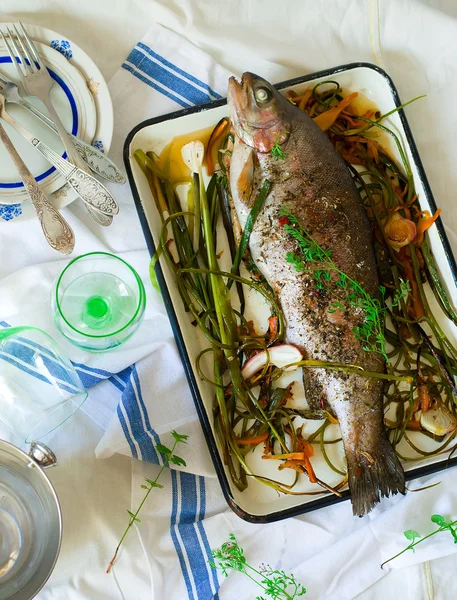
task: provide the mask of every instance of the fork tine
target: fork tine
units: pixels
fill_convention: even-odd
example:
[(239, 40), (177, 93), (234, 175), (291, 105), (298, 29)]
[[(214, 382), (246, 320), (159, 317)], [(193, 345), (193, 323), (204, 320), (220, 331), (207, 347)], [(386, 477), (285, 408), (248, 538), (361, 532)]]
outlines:
[(18, 72), (22, 78), (26, 77), (27, 73), (27, 67), (24, 56), (15, 41), (14, 36), (11, 30), (8, 27), (7, 30), (9, 41), (6, 36), (2, 36), (7, 46), (14, 65), (15, 65)]
[[(17, 59), (15, 53), (13, 50), (10, 43), (4, 33), (0, 29), (0, 34), (3, 41), (14, 66), (15, 66), (20, 77), (23, 82), (24, 76), (21, 64), (18, 58)], [(10, 34), (9, 29), (7, 34)]]
[(20, 46), (20, 50), (22, 50), (21, 59), (27, 71), (28, 70), (33, 74), (37, 68), (34, 63), (32, 58), (25, 47), (21, 35), (17, 29), (15, 24), (13, 24), (14, 29), (16, 34), (17, 40)]
[(19, 34), (19, 32), (15, 23), (14, 26), (15, 30), (22, 43), (22, 38), (23, 37), (25, 40), (30, 52), (34, 60), (41, 70), (44, 66), (34, 45), (33, 42), (27, 33), (22, 23), (19, 20), (18, 24), (22, 32), (22, 37)]
[(0, 30), (0, 35), (9, 55), (12, 61), (13, 65), (17, 65), (17, 60), (9, 43), (6, 36), (4, 35), (3, 31)]

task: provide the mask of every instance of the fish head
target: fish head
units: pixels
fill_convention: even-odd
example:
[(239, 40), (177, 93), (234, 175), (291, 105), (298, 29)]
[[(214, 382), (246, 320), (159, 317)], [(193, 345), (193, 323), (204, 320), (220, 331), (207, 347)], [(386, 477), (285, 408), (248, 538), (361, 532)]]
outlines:
[(261, 77), (247, 71), (242, 77), (240, 82), (234, 77), (229, 78), (228, 91), (228, 104), (230, 116), (236, 135), (245, 143), (261, 153), (269, 153), (275, 145), (285, 143), (289, 137), (291, 129), (291, 123), (288, 110), (290, 104), (271, 84)]

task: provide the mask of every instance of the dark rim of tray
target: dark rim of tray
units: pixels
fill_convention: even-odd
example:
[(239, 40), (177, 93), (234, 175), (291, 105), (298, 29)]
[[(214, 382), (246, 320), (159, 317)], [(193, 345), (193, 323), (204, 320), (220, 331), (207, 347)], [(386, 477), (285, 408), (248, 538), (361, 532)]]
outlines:
[[(209, 419), (200, 394), (193, 369), (159, 261), (155, 267), (157, 278), (191, 391), (212, 460), (226, 501), (233, 511), (241, 518), (252, 523), (268, 523), (295, 516), (340, 502), (350, 497), (350, 491), (344, 491), (341, 498), (332, 495), (311, 501), (301, 505), (263, 515), (250, 514), (242, 509), (233, 498), (229, 484), (211, 427)], [(123, 157), (130, 185), (143, 232), (151, 257), (155, 251), (155, 247), (130, 165), (130, 146), (133, 139), (140, 130), (151, 125), (212, 109), (226, 104), (226, 98), (189, 108), (146, 120), (140, 123), (128, 134), (124, 146)], [(279, 90), (361, 67), (375, 70), (388, 82), (396, 107), (402, 104), (397, 90), (392, 80), (384, 70), (373, 64), (364, 62), (355, 62), (285, 81), (275, 85)], [(427, 199), (434, 214), (437, 207), (429, 184), (410, 128), (403, 109), (399, 109), (399, 114), (416, 168)], [(457, 464), (457, 457), (451, 459), (413, 469), (404, 474), (407, 481), (437, 472)], [(457, 287), (457, 266), (440, 217), (436, 222), (439, 235), (454, 281)]]

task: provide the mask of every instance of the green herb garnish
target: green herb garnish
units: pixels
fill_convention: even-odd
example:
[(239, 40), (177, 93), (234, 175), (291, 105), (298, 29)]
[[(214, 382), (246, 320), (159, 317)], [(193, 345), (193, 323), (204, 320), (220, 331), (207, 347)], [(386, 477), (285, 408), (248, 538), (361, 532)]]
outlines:
[(277, 160), (282, 159), (280, 160), (285, 160), (286, 156), (279, 142), (275, 142), (271, 150), (271, 154), (274, 159)]
[(425, 536), (421, 536), (417, 531), (411, 529), (404, 531), (405, 538), (411, 542), (400, 552), (382, 563), (381, 568), (386, 564), (411, 549), (414, 553), (414, 547), (423, 542), (427, 539), (435, 535), (444, 531), (449, 531), (453, 538), (455, 544), (457, 544), (457, 520), (451, 521), (446, 519), (441, 515), (435, 514), (431, 516), (431, 521), (436, 524), (438, 528)]
[(109, 573), (113, 566), (120, 548), (131, 527), (136, 522), (141, 522), (138, 516), (140, 511), (147, 499), (152, 489), (156, 488), (160, 489), (164, 487), (158, 481), (165, 467), (171, 463), (178, 466), (186, 466), (186, 462), (180, 457), (175, 454), (175, 449), (179, 443), (187, 443), (188, 436), (180, 434), (172, 430), (172, 435), (174, 439), (174, 443), (171, 449), (161, 444), (157, 444), (156, 449), (164, 456), (164, 461), (155, 479), (144, 479), (148, 485), (141, 484), (141, 489), (147, 490), (135, 513), (127, 510), (130, 518), (127, 526), (117, 546), (114, 554), (109, 564), (106, 572)]
[[(362, 342), (364, 351), (378, 352), (388, 361), (384, 331), (385, 316), (388, 308), (368, 293), (360, 283), (350, 277), (338, 268), (332, 258), (332, 251), (321, 247), (315, 239), (305, 230), (301, 227), (296, 217), (283, 207), (281, 211), (281, 218), (285, 220), (284, 229), (298, 242), (299, 253), (288, 252), (286, 256), (287, 262), (291, 263), (297, 271), (312, 271), (316, 289), (328, 292), (334, 292), (329, 283), (334, 283), (334, 276), (337, 275), (336, 285), (341, 291), (341, 298), (336, 300), (330, 305), (329, 312), (334, 314), (337, 310), (344, 312), (350, 308), (360, 310), (364, 315), (364, 319), (361, 325), (354, 327), (352, 331), (357, 339)], [(400, 288), (392, 298), (392, 306), (396, 306), (400, 300), (408, 294), (408, 285), (402, 281)], [(384, 304), (386, 289), (381, 285), (379, 289)], [(311, 263), (320, 263), (318, 268), (309, 267)]]
[[(307, 591), (301, 584), (297, 583), (293, 574), (289, 575), (283, 571), (275, 570), (268, 566), (263, 566), (257, 569), (248, 564), (244, 554), (244, 550), (238, 543), (234, 534), (232, 532), (229, 536), (230, 541), (223, 543), (220, 549), (211, 550), (211, 554), (215, 560), (209, 563), (211, 567), (220, 569), (225, 577), (228, 577), (229, 571), (234, 570), (244, 574), (261, 587), (264, 591), (265, 595), (274, 600), (292, 600), (305, 595)], [(255, 600), (265, 600), (264, 596), (257, 596)]]

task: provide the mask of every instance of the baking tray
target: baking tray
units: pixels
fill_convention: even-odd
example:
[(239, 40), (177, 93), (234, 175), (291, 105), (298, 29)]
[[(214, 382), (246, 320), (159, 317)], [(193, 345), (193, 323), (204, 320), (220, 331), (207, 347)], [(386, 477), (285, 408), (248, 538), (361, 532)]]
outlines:
[[(209, 384), (200, 380), (194, 368), (196, 353), (209, 345), (191, 323), (181, 301), (168, 266), (162, 260), (156, 266), (157, 278), (205, 437), (226, 501), (238, 516), (252, 523), (272, 522), (321, 508), (350, 498), (349, 490), (345, 490), (340, 498), (324, 492), (316, 496), (280, 496), (262, 484), (250, 483), (248, 490), (241, 492), (233, 485), (221, 458), (212, 423), (212, 413), (214, 390)], [(129, 133), (124, 146), (124, 161), (139, 217), (149, 251), (152, 257), (160, 235), (161, 223), (154, 201), (145, 177), (133, 157), (136, 149), (160, 151), (172, 138), (216, 124), (227, 113), (226, 100), (222, 100), (149, 119), (139, 124)], [(373, 101), (383, 114), (402, 104), (392, 79), (380, 68), (369, 63), (352, 63), (282, 82), (276, 86), (280, 90), (293, 89), (299, 93), (311, 85), (329, 79), (337, 80), (344, 89), (361, 92), (368, 101)], [(399, 135), (410, 161), (421, 208), (434, 213), (437, 208), (415, 143), (404, 112), (402, 108), (385, 122)], [(451, 301), (457, 305), (457, 267), (442, 222), (438, 219), (435, 227), (430, 228), (430, 243)], [(457, 464), (457, 458), (447, 459), (446, 454), (441, 456), (404, 464), (407, 480), (430, 474)], [(444, 316), (431, 295), (430, 298), (435, 313), (452, 342), (457, 345), (457, 329)], [(317, 489), (305, 481), (303, 490)], [(319, 475), (321, 466), (317, 456), (315, 468)], [(217, 239), (223, 238), (222, 245), (226, 242), (223, 229)]]

